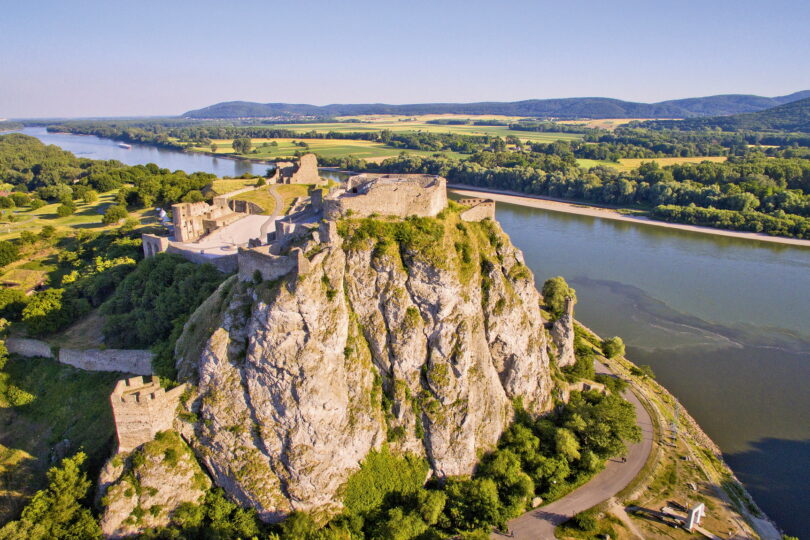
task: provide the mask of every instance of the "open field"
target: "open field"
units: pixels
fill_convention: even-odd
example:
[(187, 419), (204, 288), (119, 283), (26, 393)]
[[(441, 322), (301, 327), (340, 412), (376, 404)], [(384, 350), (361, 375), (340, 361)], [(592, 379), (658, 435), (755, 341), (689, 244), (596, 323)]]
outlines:
[[(403, 151), (410, 154), (425, 156), (432, 156), (438, 152), (396, 148), (381, 143), (361, 140), (296, 138), (279, 138), (275, 139), (261, 138), (256, 138), (251, 141), (258, 152), (249, 154), (250, 158), (264, 159), (293, 158), (296, 152), (312, 152), (324, 157), (333, 158), (351, 156), (370, 161), (379, 161), (399, 155)], [(233, 153), (232, 140), (226, 139), (215, 139), (211, 141), (217, 145), (216, 154), (228, 155)], [(463, 159), (464, 155), (450, 151), (444, 151), (440, 153), (457, 159)], [(199, 146), (192, 149), (196, 151), (212, 152), (210, 146)], [(306, 143), (308, 147), (304, 147), (294, 144), (293, 141)], [(278, 146), (270, 146), (271, 142), (276, 142)]]
[(255, 185), (256, 181), (256, 178), (249, 178), (247, 179), (237, 178), (229, 179), (217, 179), (212, 182), (212, 190), (216, 195), (220, 195), (247, 187)]
[(661, 167), (672, 165), (686, 163), (699, 163), (704, 161), (717, 162), (725, 162), (728, 158), (724, 156), (706, 156), (704, 157), (674, 157), (652, 158), (628, 158), (620, 159), (618, 163), (604, 160), (581, 159), (577, 159), (578, 164), (582, 167), (586, 169), (597, 166), (603, 166), (612, 167), (621, 171), (630, 171), (637, 168), (644, 162), (657, 162)]
[(434, 114), (414, 115), (410, 116), (404, 115), (365, 115), (343, 116), (336, 117), (337, 120), (345, 121), (350, 120), (358, 120), (364, 122), (384, 122), (399, 121), (424, 122), (441, 119), (466, 120), (474, 121), (477, 120), (497, 120), (507, 122), (514, 122), (528, 117), (496, 115), (495, 114), (475, 115), (470, 115), (447, 113), (445, 114)]
[(633, 158), (620, 159), (620, 169), (625, 170), (631, 170), (637, 168), (641, 163), (654, 161), (663, 167), (663, 166), (687, 163), (699, 163), (704, 161), (717, 162), (723, 162), (727, 161), (727, 157), (723, 156), (707, 156), (705, 157), (674, 157), (652, 158), (643, 158), (639, 159)]
[(580, 140), (583, 135), (572, 133), (548, 133), (512, 130), (505, 126), (444, 125), (428, 124), (423, 120), (392, 120), (369, 122), (345, 122), (302, 124), (268, 124), (264, 127), (275, 127), (281, 129), (289, 129), (303, 132), (312, 131), (323, 133), (331, 131), (338, 132), (374, 132), (386, 129), (396, 132), (419, 131), (438, 133), (454, 133), (472, 135), (486, 135), (504, 137), (510, 135), (515, 136), (525, 141), (540, 142), (551, 142), (559, 140)]
[(593, 119), (571, 120), (559, 120), (554, 122), (561, 124), (574, 125), (579, 125), (590, 128), (594, 128), (612, 130), (619, 126), (627, 124), (634, 121), (642, 121), (647, 119), (629, 118), (606, 118), (604, 119)]

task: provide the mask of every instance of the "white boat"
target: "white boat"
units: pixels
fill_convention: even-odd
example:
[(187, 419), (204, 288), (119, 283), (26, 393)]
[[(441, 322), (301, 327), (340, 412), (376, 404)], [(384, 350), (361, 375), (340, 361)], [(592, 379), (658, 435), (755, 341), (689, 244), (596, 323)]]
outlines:
[(117, 145), (121, 148), (127, 149), (131, 149), (133, 147), (129, 144), (127, 144), (122, 142)]

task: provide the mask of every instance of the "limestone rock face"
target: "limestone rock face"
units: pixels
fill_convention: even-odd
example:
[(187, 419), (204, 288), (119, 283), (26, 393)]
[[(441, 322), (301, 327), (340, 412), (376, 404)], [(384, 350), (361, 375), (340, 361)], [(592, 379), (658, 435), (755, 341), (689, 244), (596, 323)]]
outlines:
[(211, 485), (210, 480), (202, 470), (190, 449), (175, 432), (162, 432), (152, 441), (130, 454), (119, 454), (111, 459), (102, 470), (98, 484), (103, 495), (101, 499), (104, 510), (100, 523), (104, 536), (108, 538), (119, 538), (136, 535), (148, 528), (168, 525), (174, 511), (183, 503), (201, 503)]
[(575, 350), (575, 339), (573, 310), (574, 304), (571, 298), (567, 298), (566, 300), (564, 313), (553, 323), (551, 331), (552, 341), (557, 350), (556, 359), (557, 365), (560, 367), (570, 366), (576, 363)]
[(262, 284), (232, 282), (202, 306), (222, 305), (218, 319), (199, 355), (178, 350), (198, 328), (194, 314), (177, 345), (178, 371), (196, 385), (194, 447), (219, 486), (240, 502), (257, 509), (264, 520), (279, 520), (294, 509), (331, 514), (341, 509), (340, 489), (371, 449), (379, 449), (386, 440), (394, 452), (408, 452), (426, 457), (435, 476), (471, 474), (481, 452), (492, 449), (513, 416), (513, 400), (519, 397), (526, 410), (537, 414), (550, 408), (551, 381), (540, 301), (530, 270), (495, 222), (459, 224), (455, 213), (445, 221), (437, 219), (445, 234), (426, 254), (404, 243), (365, 236), (352, 228), (358, 220), (341, 223), (341, 237), (326, 245), (310, 239), (301, 246), (311, 262), (308, 273)]

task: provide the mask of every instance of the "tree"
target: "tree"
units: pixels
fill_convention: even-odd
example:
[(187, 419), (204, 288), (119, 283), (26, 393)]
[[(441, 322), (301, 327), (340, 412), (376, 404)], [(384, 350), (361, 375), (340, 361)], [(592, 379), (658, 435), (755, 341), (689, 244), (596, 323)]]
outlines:
[(19, 259), (19, 249), (16, 244), (8, 241), (0, 241), (0, 267), (5, 266)]
[(59, 217), (66, 217), (71, 215), (75, 212), (76, 208), (72, 203), (64, 203), (57, 207), (56, 212)]
[(66, 539), (77, 540), (101, 538), (101, 530), (88, 508), (83, 504), (87, 498), (91, 483), (82, 467), (88, 456), (81, 452), (70, 458), (63, 459), (59, 467), (53, 467), (47, 472), (48, 487), (37, 492), (23, 511), (20, 520), (10, 522), (0, 529), (0, 537), (11, 540), (29, 540)]
[(569, 286), (563, 277), (559, 276), (548, 279), (542, 287), (542, 294), (546, 305), (553, 314), (558, 317), (564, 312), (566, 298), (571, 298), (574, 303), (576, 303), (576, 293), (574, 289)]
[(216, 153), (218, 149), (218, 145), (215, 143), (211, 143), (210, 148), (212, 153)]
[(245, 154), (249, 153), (252, 147), (252, 142), (250, 138), (246, 137), (238, 137), (233, 140), (232, 147), (236, 153)]
[(647, 365), (641, 365), (637, 367), (633, 366), (630, 371), (633, 375), (642, 377), (643, 378), (647, 378), (654, 379), (655, 375), (651, 366)]
[(119, 204), (117, 205), (112, 205), (107, 208), (102, 219), (103, 223), (108, 225), (116, 223), (124, 219), (129, 215), (127, 210), (127, 208)]
[(574, 461), (580, 459), (579, 443), (575, 435), (569, 429), (561, 428), (556, 431), (555, 440), (555, 447), (557, 452), (569, 461)]
[(89, 189), (83, 192), (82, 198), (85, 204), (90, 204), (96, 202), (98, 199), (98, 192), (92, 189)]
[(623, 341), (620, 337), (616, 336), (602, 341), (602, 349), (605, 356), (610, 359), (626, 355), (625, 354), (625, 345)]

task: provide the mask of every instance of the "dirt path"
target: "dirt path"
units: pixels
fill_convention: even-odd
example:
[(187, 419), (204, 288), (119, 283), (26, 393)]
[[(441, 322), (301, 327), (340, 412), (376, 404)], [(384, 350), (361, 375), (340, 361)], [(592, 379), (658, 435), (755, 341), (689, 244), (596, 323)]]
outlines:
[[(618, 459), (610, 459), (604, 469), (587, 483), (564, 497), (545, 506), (534, 509), (509, 522), (511, 536), (493, 533), (492, 539), (512, 538), (521, 540), (555, 539), (554, 531), (557, 526), (576, 514), (609, 499), (628, 485), (642, 469), (652, 448), (654, 429), (651, 418), (635, 394), (628, 389), (623, 395), (635, 408), (638, 424), (642, 430), (642, 441), (629, 446), (626, 463)], [(608, 368), (599, 362), (595, 362), (596, 373), (611, 373)]]
[(450, 190), (461, 195), (473, 197), (479, 197), (483, 194), (496, 201), (553, 211), (594, 217), (619, 221), (625, 221), (645, 225), (675, 229), (706, 234), (797, 246), (810, 247), (810, 240), (773, 236), (760, 233), (744, 232), (700, 226), (665, 222), (644, 217), (621, 214), (617, 210), (567, 201), (546, 197), (522, 194), (514, 192), (488, 189), (457, 184), (447, 184)]

